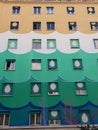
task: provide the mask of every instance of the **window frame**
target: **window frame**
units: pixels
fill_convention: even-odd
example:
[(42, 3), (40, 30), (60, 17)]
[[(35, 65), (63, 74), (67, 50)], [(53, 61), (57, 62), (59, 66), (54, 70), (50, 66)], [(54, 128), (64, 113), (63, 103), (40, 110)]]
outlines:
[(76, 95), (79, 96), (86, 96), (87, 95), (87, 91), (85, 82), (75, 82), (76, 90)]
[[(0, 126), (9, 126), (10, 122), (10, 112), (0, 112), (0, 116), (2, 119), (3, 118), (1, 123)], [(6, 119), (6, 115), (8, 115), (8, 119)], [(2, 114), (4, 116), (2, 117), (1, 116)], [(6, 123), (7, 120), (7, 125)]]
[(77, 22), (68, 22), (69, 30), (72, 31), (77, 31)]
[[(70, 39), (70, 45), (72, 49), (76, 49), (80, 48), (79, 39)], [(77, 45), (73, 45), (73, 41), (75, 41)]]
[(92, 31), (94, 31), (98, 30), (98, 22), (90, 22), (90, 27)]
[[(73, 69), (76, 70), (82, 70), (83, 68), (82, 59), (72, 59), (73, 63)], [(78, 66), (76, 68), (75, 64), (75, 61), (78, 62)], [(79, 64), (80, 64), (80, 65), (79, 66)]]
[(47, 22), (47, 31), (51, 31), (55, 30), (55, 22)]
[[(32, 83), (31, 84), (31, 96), (40, 96), (41, 94), (41, 83), (39, 82), (34, 83), (36, 82)], [(38, 88), (35, 88), (35, 93), (33, 89), (35, 87), (36, 84)], [(39, 90), (38, 91), (38, 89), (39, 89)]]
[[(59, 95), (59, 86), (58, 86), (58, 82), (50, 82), (48, 83), (48, 95), (53, 95), (56, 96), (56, 95)], [(52, 84), (55, 84), (55, 86), (53, 86), (53, 88), (51, 88), (51, 86)], [(55, 88), (56, 87), (56, 88)]]
[[(33, 71), (39, 71), (42, 70), (42, 62), (41, 62), (41, 59), (32, 59), (31, 70), (33, 70)], [(39, 64), (39, 68), (36, 68), (36, 64)], [(32, 67), (34, 67), (33, 69)], [(32, 65), (35, 64), (35, 65)], [(35, 69), (34, 68), (35, 68)]]
[[(41, 118), (42, 114), (41, 116), (41, 111), (31, 111), (29, 115), (29, 126), (40, 126), (41, 124)], [(33, 124), (30, 122), (32, 121), (31, 117), (32, 119), (31, 115), (32, 114), (34, 119), (34, 123)], [(37, 121), (38, 117), (39, 119), (39, 123), (37, 123), (38, 119)], [(37, 114), (39, 114), (39, 117), (38, 116), (37, 118)]]
[[(19, 21), (11, 21), (10, 24), (10, 30), (17, 30), (15, 31), (19, 30)], [(13, 27), (13, 24), (17, 24), (15, 25)]]
[(50, 6), (46, 7), (46, 13), (49, 14), (54, 14), (54, 7), (52, 6), (48, 7)]
[[(75, 14), (75, 8), (70, 6), (71, 7), (66, 7), (67, 14)], [(71, 10), (71, 8), (72, 8), (72, 9)]]
[[(13, 84), (14, 83), (3, 83), (2, 86), (2, 96), (12, 96)], [(5, 91), (6, 91), (6, 92), (5, 93)]]
[[(90, 14), (95, 14), (95, 8), (93, 7), (87, 7), (87, 13)], [(88, 10), (91, 8), (92, 11)]]
[[(57, 70), (58, 66), (57, 63), (57, 59), (48, 59), (48, 70)], [(51, 61), (55, 62), (54, 66), (52, 65), (51, 67), (50, 63)]]
[(33, 22), (33, 30), (36, 31), (40, 31), (41, 29), (41, 22)]
[[(47, 49), (56, 49), (56, 39), (47, 39)], [(52, 46), (48, 44), (52, 43)]]
[(36, 7), (38, 6), (34, 6), (33, 9), (33, 14), (41, 14), (41, 7), (40, 6)]
[(13, 6), (12, 9), (12, 14), (20, 14), (20, 6)]
[[(18, 43), (18, 39), (8, 39), (8, 49), (17, 49), (17, 43)], [(13, 44), (11, 45), (11, 44)], [(12, 46), (12, 47), (11, 47)]]
[[(6, 59), (5, 68), (6, 71), (11, 71), (15, 70), (16, 66), (16, 59)], [(11, 69), (10, 66), (11, 68), (11, 63), (13, 63), (13, 67)]]
[(41, 39), (32, 39), (32, 49), (41, 49)]

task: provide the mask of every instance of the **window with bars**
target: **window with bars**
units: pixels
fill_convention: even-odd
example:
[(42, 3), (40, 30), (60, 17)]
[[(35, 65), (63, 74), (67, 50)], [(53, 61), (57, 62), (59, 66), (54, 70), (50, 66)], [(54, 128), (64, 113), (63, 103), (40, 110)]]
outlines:
[(17, 21), (13, 21), (11, 22), (10, 23), (10, 30), (18, 30), (19, 28), (19, 22)]
[(75, 12), (75, 11), (74, 7), (67, 7), (66, 10), (67, 8), (67, 13), (70, 14), (74, 14)]
[(69, 30), (77, 30), (77, 23), (75, 22), (68, 22), (69, 28)]
[(6, 62), (5, 66), (5, 70), (15, 70), (15, 66), (16, 60), (14, 59), (7, 59)]
[(79, 70), (83, 69), (82, 60), (83, 59), (73, 59), (73, 67), (75, 70)]
[(90, 14), (95, 14), (95, 8), (93, 7), (87, 7), (87, 13)]
[(74, 83), (76, 84), (76, 95), (87, 95), (86, 86), (84, 82), (78, 82)]
[(41, 49), (41, 39), (33, 39), (32, 42), (33, 43), (32, 46), (33, 49)]
[(57, 82), (49, 82), (48, 85), (48, 95), (59, 95), (58, 84)]
[(41, 70), (42, 69), (41, 64), (41, 59), (32, 59), (32, 70)]
[(41, 112), (39, 111), (34, 111), (30, 112), (29, 122), (30, 126), (34, 126), (41, 125)]
[(4, 113), (0, 113), (0, 126), (9, 126), (10, 117), (10, 113), (8, 112), (6, 113), (5, 111)]
[(12, 9), (12, 13), (15, 14), (20, 14), (20, 6), (13, 6)]

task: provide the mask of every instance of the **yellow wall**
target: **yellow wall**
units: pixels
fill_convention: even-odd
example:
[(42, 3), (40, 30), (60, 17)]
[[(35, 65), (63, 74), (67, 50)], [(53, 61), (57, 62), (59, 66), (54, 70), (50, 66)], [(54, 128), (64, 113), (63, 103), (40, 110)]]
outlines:
[[(13, 21), (19, 21), (19, 29), (18, 31), (14, 31), (12, 32), (19, 33), (24, 33), (31, 32), (32, 30), (32, 22), (35, 21), (40, 21), (42, 24), (42, 28), (40, 31), (36, 31), (36, 32), (43, 33), (49, 33), (52, 31), (47, 31), (46, 26), (46, 22), (52, 21), (50, 22), (55, 22), (56, 26), (56, 31), (62, 33), (72, 33), (76, 31), (70, 31), (68, 27), (68, 22), (70, 21), (74, 22), (73, 21), (77, 22), (78, 27), (78, 31), (85, 33), (94, 33), (98, 31), (91, 31), (90, 26), (90, 21), (98, 22), (98, 6), (95, 2), (95, 4), (77, 3), (68, 3), (60, 2), (42, 3), (44, 2), (36, 3), (38, 2), (32, 3), (27, 3), (19, 2), (21, 3), (7, 2), (0, 2), (0, 32), (4, 32), (10, 30), (10, 22)], [(12, 6), (20, 6), (21, 8), (21, 13), (19, 14), (12, 14)], [(41, 6), (42, 13), (40, 14), (33, 14), (33, 7), (35, 6)], [(66, 12), (66, 8), (67, 6), (71, 6), (75, 8), (75, 14), (67, 14)], [(54, 14), (46, 14), (46, 7), (48, 6), (53, 6), (54, 8)], [(87, 11), (87, 7), (95, 7), (96, 14), (88, 14)]]

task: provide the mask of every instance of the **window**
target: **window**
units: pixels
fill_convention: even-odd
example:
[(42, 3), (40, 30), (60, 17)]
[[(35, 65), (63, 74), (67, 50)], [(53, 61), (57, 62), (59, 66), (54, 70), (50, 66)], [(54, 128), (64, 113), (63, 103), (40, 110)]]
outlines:
[(14, 21), (10, 23), (10, 29), (13, 30), (18, 30), (19, 28), (19, 22), (18, 21)]
[(30, 113), (30, 121), (29, 121), (31, 126), (41, 125), (41, 112), (39, 111), (34, 111)]
[(41, 7), (34, 7), (33, 10), (34, 14), (41, 14)]
[(47, 48), (50, 49), (55, 49), (56, 47), (56, 39), (47, 39)]
[(9, 113), (0, 113), (0, 126), (8, 126), (9, 124), (9, 120), (10, 116)]
[(41, 94), (41, 83), (32, 83), (31, 86), (31, 94), (32, 96), (36, 96)]
[(82, 65), (82, 59), (73, 59), (73, 65), (74, 69), (79, 70), (81, 70), (83, 68)]
[(90, 22), (91, 31), (92, 30), (98, 30), (98, 22)]
[(48, 69), (51, 70), (56, 70), (57, 68), (57, 59), (48, 59)]
[(20, 7), (18, 6), (13, 6), (12, 9), (12, 13), (15, 14), (20, 14)]
[(41, 59), (32, 59), (32, 70), (41, 70)]
[(67, 23), (69, 24), (69, 30), (77, 30), (77, 27), (76, 22), (71, 22)]
[(98, 48), (98, 39), (93, 39), (94, 43), (94, 46), (97, 50)]
[(2, 91), (2, 95), (7, 96), (12, 95), (12, 88), (13, 84), (11, 83), (4, 83), (3, 86)]
[(80, 123), (83, 124), (90, 124), (90, 111), (88, 110), (79, 110)]
[(32, 40), (33, 44), (32, 46), (33, 48), (34, 49), (41, 49), (41, 39), (34, 39)]
[(60, 120), (59, 117), (60, 119), (59, 111), (57, 110), (53, 110), (49, 111), (49, 125), (56, 125), (60, 124)]
[(79, 39), (70, 39), (70, 42), (71, 48), (79, 48), (80, 47), (79, 44)]
[(19, 40), (15, 39), (8, 39), (8, 49), (16, 49), (17, 47), (17, 41)]
[(55, 23), (53, 22), (47, 22), (47, 30), (55, 30)]
[(5, 70), (15, 70), (15, 62), (17, 62), (13, 59), (9, 60), (11, 59), (7, 59), (6, 61)]
[(95, 11), (94, 7), (87, 7), (87, 10), (88, 14), (94, 14), (95, 12)]
[(33, 30), (41, 30), (41, 22), (33, 22)]
[(76, 95), (86, 95), (87, 94), (86, 87), (85, 83), (83, 82), (77, 82), (76, 85)]
[(48, 95), (59, 95), (58, 87), (58, 83), (56, 82), (52, 82), (47, 84), (49, 85), (48, 88)]
[(47, 14), (53, 14), (54, 12), (54, 7), (46, 7), (46, 10)]
[(74, 11), (75, 13), (74, 7), (67, 7), (67, 13), (70, 14), (74, 14)]

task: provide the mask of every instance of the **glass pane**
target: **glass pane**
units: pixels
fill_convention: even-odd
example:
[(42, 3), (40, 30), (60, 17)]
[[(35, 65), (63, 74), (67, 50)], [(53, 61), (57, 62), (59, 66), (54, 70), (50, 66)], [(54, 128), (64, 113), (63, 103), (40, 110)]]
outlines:
[(8, 125), (9, 123), (9, 114), (5, 114), (5, 125)]
[(36, 116), (36, 124), (40, 125), (40, 113), (37, 113)]
[(32, 114), (30, 116), (30, 125), (34, 125), (35, 123), (34, 119), (35, 120), (34, 116), (35, 118), (35, 116), (36, 115)]
[(2, 114), (0, 114), (0, 125), (4, 125), (3, 124), (4, 115)]

